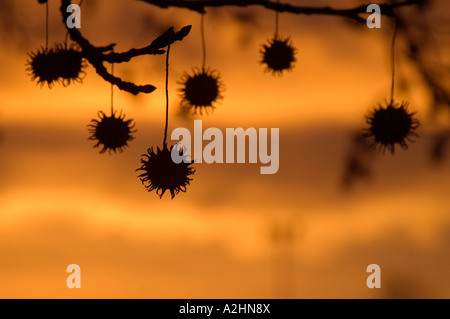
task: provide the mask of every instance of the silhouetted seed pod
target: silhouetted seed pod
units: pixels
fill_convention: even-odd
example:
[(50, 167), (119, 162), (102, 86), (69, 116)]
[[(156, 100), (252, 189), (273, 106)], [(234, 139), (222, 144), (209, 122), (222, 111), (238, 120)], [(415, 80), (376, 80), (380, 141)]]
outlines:
[(27, 61), (27, 69), (33, 81), (37, 79), (37, 83), (43, 86), (46, 82), (50, 89), (54, 83), (61, 83), (65, 86), (71, 84), (72, 81), (81, 82), (84, 74), (85, 74), (84, 69), (86, 64), (81, 53), (74, 44), (68, 48), (66, 44), (57, 44), (55, 48), (45, 49), (41, 47), (36, 52), (28, 53), (29, 57)]
[(261, 51), (262, 57), (261, 63), (266, 65), (265, 71), (268, 71), (275, 75), (282, 75), (283, 71), (287, 70), (289, 71), (293, 69), (294, 65), (293, 65), (296, 60), (295, 55), (296, 50), (292, 44), (290, 38), (283, 39), (277, 35), (275, 35), (274, 38), (268, 41), (268, 44), (264, 44)]
[(41, 85), (41, 88), (46, 82), (50, 89), (54, 83), (59, 81), (59, 78), (57, 66), (54, 62), (54, 49), (45, 49), (41, 47), (36, 52), (28, 53), (30, 59), (27, 62), (27, 70), (33, 81), (37, 78), (37, 83)]
[(101, 120), (93, 119), (89, 125), (89, 132), (92, 134), (89, 139), (92, 140), (97, 140), (97, 144), (93, 145), (96, 147), (103, 146), (99, 153), (103, 153), (109, 150), (109, 153), (118, 151), (122, 152), (124, 147), (128, 146), (127, 142), (134, 139), (132, 135), (137, 130), (133, 130), (134, 126), (136, 125), (132, 124), (133, 119), (125, 120), (125, 116), (121, 111), (116, 118), (116, 111), (110, 116), (105, 115), (105, 113), (99, 110), (98, 115)]
[(180, 84), (184, 85), (180, 88), (182, 99), (182, 107), (189, 111), (189, 110), (193, 110), (196, 114), (198, 110), (200, 114), (209, 109), (214, 109), (217, 102), (223, 98), (222, 94), (224, 89), (224, 86), (220, 79), (220, 75), (217, 71), (206, 69), (193, 68), (193, 75), (185, 74)]
[[(149, 192), (155, 190), (161, 199), (167, 189), (170, 191), (172, 200), (180, 191), (184, 193), (192, 178), (188, 177), (195, 172), (194, 168), (190, 166), (194, 161), (182, 162), (178, 164), (174, 162), (171, 157), (171, 152), (174, 146), (172, 146), (168, 149), (166, 144), (161, 150), (158, 146), (156, 153), (152, 147), (147, 150), (147, 154), (143, 154), (141, 160), (142, 166), (135, 171), (143, 171), (143, 173), (138, 176), (143, 184)], [(179, 154), (184, 157), (183, 153), (183, 149), (179, 149)]]
[(56, 62), (59, 66), (59, 77), (61, 78), (63, 86), (70, 85), (74, 81), (78, 82), (82, 82), (82, 79), (85, 74), (84, 70), (86, 66), (86, 64), (83, 58), (81, 51), (78, 50), (76, 45), (71, 45), (68, 49), (67, 44), (56, 44), (55, 55)]
[(385, 152), (386, 148), (393, 154), (396, 143), (405, 149), (408, 147), (407, 140), (412, 141), (410, 136), (416, 136), (418, 135), (414, 132), (420, 125), (418, 120), (414, 118), (415, 113), (409, 113), (407, 109), (409, 103), (405, 102), (399, 103), (390, 102), (384, 107), (380, 105), (368, 115), (366, 121), (370, 125), (366, 130), (365, 136), (373, 139), (372, 146)]

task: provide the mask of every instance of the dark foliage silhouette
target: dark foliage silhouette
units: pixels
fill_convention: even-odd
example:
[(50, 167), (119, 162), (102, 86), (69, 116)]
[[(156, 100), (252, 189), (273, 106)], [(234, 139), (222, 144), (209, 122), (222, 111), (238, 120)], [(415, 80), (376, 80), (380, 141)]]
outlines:
[(438, 133), (435, 137), (434, 135), (431, 151), (431, 159), (432, 159), (434, 163), (439, 164), (443, 161), (446, 156), (447, 152), (446, 148), (449, 144), (450, 140), (450, 132), (444, 132), (446, 131)]
[(395, 145), (398, 145), (405, 149), (408, 147), (407, 140), (411, 140), (410, 136), (418, 136), (414, 131), (419, 127), (419, 121), (413, 117), (415, 113), (411, 113), (407, 111), (408, 103), (406, 102), (398, 103), (390, 102), (384, 107), (381, 105), (372, 112), (367, 118), (367, 122), (369, 126), (365, 135), (373, 139), (372, 145), (384, 151), (386, 148), (392, 153), (394, 153)]
[[(398, 27), (406, 46), (406, 55), (414, 65), (421, 76), (424, 83), (431, 92), (431, 96), (430, 107), (436, 111), (450, 108), (450, 83), (447, 79), (449, 78), (449, 71), (448, 63), (445, 63), (445, 57), (449, 55), (445, 50), (445, 43), (437, 42), (435, 35), (440, 32), (433, 28), (433, 22), (423, 18), (423, 11), (428, 6), (432, 4), (432, 1), (423, 1), (421, 6), (416, 7), (416, 14), (408, 14), (397, 11), (395, 17), (398, 22)], [(444, 31), (447, 36), (449, 31)], [(442, 24), (443, 29), (446, 24)]]
[(121, 110), (116, 117), (117, 111), (112, 112), (111, 116), (107, 116), (103, 111), (99, 111), (98, 114), (100, 120), (94, 119), (91, 122), (88, 126), (91, 134), (90, 140), (95, 140), (98, 142), (93, 146), (96, 147), (101, 146), (100, 154), (107, 151), (112, 152), (121, 151), (126, 147), (128, 142), (134, 139), (131, 133), (135, 133), (133, 119), (125, 120), (125, 116)]
[(345, 161), (344, 168), (344, 172), (342, 180), (342, 186), (345, 190), (349, 190), (353, 186), (355, 182), (361, 179), (367, 179), (372, 177), (371, 161), (375, 158), (375, 153), (368, 140), (365, 136), (358, 131), (353, 134), (353, 136), (350, 150)]
[[(441, 24), (436, 21), (427, 19), (423, 19), (423, 10), (426, 10), (433, 3), (430, 1), (423, 1), (422, 5), (415, 8), (414, 14), (408, 14), (401, 11), (396, 12), (396, 18), (399, 23), (399, 32), (401, 32), (406, 48), (406, 55), (418, 72), (430, 93), (429, 107), (433, 111), (432, 116), (438, 116), (443, 113), (447, 112), (450, 107), (450, 87), (449, 66), (445, 58), (448, 54), (446, 52), (446, 43), (449, 43), (447, 38), (444, 42), (437, 40), (437, 36), (442, 33), (442, 29), (446, 28), (445, 24)], [(442, 163), (449, 153), (448, 151), (450, 136), (447, 126), (440, 128), (436, 128), (436, 132), (431, 133), (432, 143), (433, 144), (430, 150), (430, 156), (434, 164)], [(448, 36), (448, 32), (444, 30), (444, 34)]]
[[(160, 197), (161, 198), (167, 190), (170, 191), (172, 200), (180, 191), (184, 193), (192, 178), (188, 177), (196, 171), (190, 165), (194, 162), (189, 160), (186, 164), (184, 161), (178, 164), (173, 162), (171, 156), (171, 152), (174, 146), (171, 146), (169, 150), (166, 143), (161, 150), (158, 146), (156, 152), (155, 152), (152, 147), (147, 150), (147, 154), (143, 154), (141, 160), (142, 166), (136, 171), (143, 171), (143, 173), (138, 176), (149, 192), (155, 190)], [(179, 154), (185, 158), (183, 154), (184, 150), (180, 148)]]

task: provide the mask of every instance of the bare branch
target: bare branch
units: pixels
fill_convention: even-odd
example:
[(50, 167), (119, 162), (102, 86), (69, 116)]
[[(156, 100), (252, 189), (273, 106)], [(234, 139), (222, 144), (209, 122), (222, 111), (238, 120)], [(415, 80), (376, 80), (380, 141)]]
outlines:
[[(429, 45), (426, 40), (433, 32), (425, 25), (416, 26), (417, 30), (421, 31), (419, 34), (412, 32), (412, 24), (404, 17), (400, 15), (396, 15), (401, 27), (400, 30), (404, 36), (408, 51), (407, 53), (409, 57), (413, 62), (421, 75), (425, 83), (431, 91), (435, 108), (441, 107), (443, 106), (450, 107), (450, 92), (444, 81), (442, 79), (448, 76), (448, 72), (444, 73), (438, 72), (439, 68), (433, 67), (429, 61), (429, 51), (427, 55), (427, 49)], [(439, 51), (434, 48), (434, 54)]]
[[(164, 48), (176, 41), (182, 40), (190, 31), (190, 25), (175, 33), (172, 27), (152, 42), (152, 43), (145, 47), (138, 49), (133, 48), (125, 52), (111, 52), (116, 44), (111, 44), (107, 46), (97, 47), (91, 44), (87, 39), (83, 37), (79, 30), (75, 28), (67, 28), (72, 40), (78, 43), (81, 48), (83, 55), (94, 67), (99, 75), (105, 80), (115, 85), (120, 89), (136, 95), (139, 93), (149, 93), (157, 89), (152, 85), (137, 85), (131, 82), (127, 82), (108, 73), (103, 64), (104, 62), (115, 63), (129, 62), (132, 58), (143, 55), (156, 55), (165, 53)], [(285, 12), (310, 15), (314, 14), (321, 15), (339, 16), (353, 19), (359, 22), (365, 22), (365, 19), (359, 15), (366, 14), (367, 5), (361, 5), (357, 7), (348, 9), (339, 9), (328, 7), (305, 7), (286, 4), (268, 0), (196, 0), (192, 1), (174, 0), (140, 0), (157, 6), (162, 8), (175, 7), (190, 9), (201, 13), (205, 13), (205, 7), (211, 7), (234, 6), (246, 7), (254, 5), (281, 12)], [(416, 4), (423, 2), (425, 0), (405, 0), (397, 3), (380, 5), (383, 14), (390, 16), (393, 15), (392, 10), (399, 7)], [(66, 12), (66, 8), (71, 4), (71, 0), (61, 0), (61, 12), (65, 26), (67, 20), (71, 13)]]
[(163, 48), (177, 41), (180, 41), (190, 33), (191, 26), (187, 26), (176, 32), (171, 28), (156, 39), (149, 45), (143, 48), (137, 49), (132, 49), (126, 52), (119, 53), (111, 52), (116, 44), (111, 44), (107, 46), (99, 47), (94, 46), (82, 35), (78, 29), (74, 28), (68, 28), (66, 22), (71, 13), (66, 12), (66, 8), (71, 4), (71, 0), (61, 0), (62, 5), (60, 10), (62, 14), (63, 22), (67, 29), (72, 40), (78, 43), (82, 51), (83, 57), (89, 61), (94, 67), (97, 73), (105, 80), (115, 85), (120, 89), (136, 95), (139, 93), (151, 93), (157, 88), (151, 84), (143, 85), (137, 85), (131, 82), (124, 81), (120, 78), (114, 76), (108, 72), (104, 65), (104, 62), (117, 63), (127, 62), (135, 57), (143, 55), (154, 55), (166, 53)]
[(119, 63), (126, 62), (130, 61), (133, 57), (144, 55), (149, 55), (164, 54), (166, 51), (162, 49), (172, 44), (177, 41), (180, 41), (190, 32), (191, 26), (186, 26), (179, 31), (175, 33), (172, 27), (156, 39), (149, 45), (143, 48), (137, 49), (133, 48), (126, 52), (121, 53), (111, 52), (107, 54), (103, 57), (105, 61), (112, 63)]
[[(267, 9), (282, 12), (287, 12), (295, 14), (316, 15), (324, 15), (339, 16), (353, 19), (359, 22), (366, 22), (360, 15), (365, 14), (369, 3), (365, 5), (361, 5), (353, 8), (345, 9), (340, 9), (328, 7), (314, 7), (296, 6), (275, 1), (265, 0), (195, 0), (191, 1), (181, 0), (139, 0), (162, 8), (177, 7), (192, 10), (201, 13), (205, 13), (205, 7), (223, 7), (236, 6), (240, 7), (257, 6), (261, 6)], [(388, 15), (388, 16), (392, 15), (392, 10), (399, 7), (421, 3), (425, 0), (405, 0), (397, 3), (389, 4), (380, 4), (382, 14)]]

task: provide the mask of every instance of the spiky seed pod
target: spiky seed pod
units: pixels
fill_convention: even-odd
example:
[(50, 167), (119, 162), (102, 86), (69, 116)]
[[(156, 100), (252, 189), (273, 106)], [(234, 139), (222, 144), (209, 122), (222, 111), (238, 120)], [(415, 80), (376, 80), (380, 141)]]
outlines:
[(295, 54), (296, 50), (291, 41), (289, 37), (284, 39), (277, 35), (276, 35), (270, 40), (268, 40), (268, 44), (263, 44), (261, 52), (262, 56), (261, 64), (266, 64), (266, 70), (264, 71), (268, 71), (275, 75), (282, 75), (283, 71), (288, 70), (292, 70), (294, 66), (294, 62), (296, 61)]
[(42, 47), (35, 52), (28, 53), (29, 57), (27, 61), (27, 69), (33, 81), (37, 79), (37, 83), (42, 86), (47, 83), (48, 87), (51, 88), (54, 83), (60, 82), (65, 86), (71, 84), (71, 82), (81, 82), (84, 75), (85, 75), (84, 68), (86, 67), (86, 63), (83, 58), (82, 54), (74, 44), (69, 47), (65, 44), (57, 44), (54, 48), (46, 49)]
[[(145, 187), (147, 188), (148, 192), (155, 190), (161, 199), (167, 190), (170, 191), (172, 200), (180, 191), (184, 193), (192, 178), (188, 177), (195, 172), (194, 168), (190, 166), (194, 161), (188, 161), (185, 164), (184, 160), (178, 164), (174, 162), (171, 157), (171, 153), (174, 146), (168, 148), (165, 144), (161, 150), (158, 146), (156, 151), (156, 153), (152, 147), (147, 150), (147, 154), (143, 154), (141, 160), (142, 166), (135, 171), (143, 171), (143, 173), (138, 176)], [(183, 154), (183, 149), (179, 149), (179, 154), (185, 158)]]
[(46, 82), (49, 88), (51, 88), (55, 82), (59, 82), (59, 71), (55, 63), (54, 56), (54, 50), (41, 47), (35, 52), (28, 53), (29, 57), (29, 60), (27, 60), (27, 70), (31, 77), (32, 81), (37, 80), (37, 83), (41, 85), (41, 88)]
[(415, 131), (420, 125), (419, 121), (414, 117), (415, 113), (408, 112), (408, 103), (404, 101), (401, 103), (396, 103), (392, 101), (384, 107), (380, 105), (371, 112), (367, 117), (366, 121), (369, 125), (364, 135), (373, 140), (372, 145), (374, 147), (385, 152), (386, 148), (393, 154), (396, 143), (405, 149), (408, 148), (407, 141), (412, 141), (410, 136), (417, 136)]
[(63, 86), (70, 85), (73, 81), (81, 82), (85, 74), (84, 70), (86, 65), (81, 52), (76, 45), (72, 45), (68, 48), (66, 44), (57, 44), (55, 51), (55, 55), (56, 63), (59, 67), (59, 77), (61, 78)]
[(223, 98), (222, 94), (224, 89), (224, 86), (220, 79), (220, 75), (216, 70), (193, 68), (193, 73), (192, 75), (185, 73), (182, 79), (182, 88), (180, 89), (182, 100), (182, 107), (189, 111), (193, 110), (196, 114), (198, 110), (201, 115), (204, 111), (208, 112), (208, 109), (214, 109), (217, 102)]
[(98, 140), (94, 147), (103, 146), (99, 153), (103, 153), (109, 151), (110, 154), (117, 151), (122, 152), (124, 147), (128, 146), (128, 142), (135, 138), (131, 135), (137, 131), (132, 129), (136, 125), (132, 123), (133, 119), (125, 120), (125, 115), (120, 112), (116, 118), (116, 111), (110, 116), (108, 116), (103, 112), (99, 110), (98, 115), (100, 120), (93, 119), (89, 125), (89, 132), (93, 135), (89, 136), (89, 140)]

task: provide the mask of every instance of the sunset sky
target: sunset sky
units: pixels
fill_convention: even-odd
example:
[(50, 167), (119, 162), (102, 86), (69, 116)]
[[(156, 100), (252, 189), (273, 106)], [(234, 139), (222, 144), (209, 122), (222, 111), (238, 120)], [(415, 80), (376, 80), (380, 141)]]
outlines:
[[(378, 298), (411, 297), (450, 298), (450, 157), (437, 166), (430, 160), (431, 132), (448, 125), (448, 113), (431, 117), (430, 96), (417, 70), (405, 56), (402, 38), (398, 39), (396, 100), (408, 100), (421, 125), (408, 150), (397, 148), (395, 154), (373, 154), (371, 178), (357, 181), (351, 190), (343, 190), (341, 182), (353, 135), (366, 127), (365, 115), (390, 96), (390, 43), (393, 30), (389, 19), (382, 17), (382, 29), (367, 29), (343, 18), (280, 14), (279, 33), (290, 37), (297, 50), (295, 68), (279, 77), (266, 72), (260, 62), (260, 46), (274, 35), (276, 14), (260, 7), (208, 9), (205, 18), (207, 66), (218, 71), (225, 86), (224, 97), (212, 113), (194, 118), (203, 120), (203, 128), (280, 128), (280, 168), (275, 175), (259, 175), (260, 164), (196, 164), (192, 184), (172, 200), (167, 193), (161, 200), (154, 191), (149, 193), (137, 178), (141, 155), (150, 147), (162, 146), (165, 116), (165, 56), (142, 56), (114, 67), (116, 75), (139, 84), (153, 84), (158, 88), (152, 94), (135, 96), (115, 88), (113, 104), (136, 122), (135, 138), (121, 154), (99, 154), (86, 127), (99, 110), (110, 112), (110, 86), (88, 65), (83, 83), (40, 88), (26, 72), (27, 54), (45, 45), (45, 5), (25, 0), (0, 0), (0, 298)], [(82, 25), (80, 32), (96, 46), (116, 43), (116, 52), (145, 46), (167, 29), (193, 25), (189, 36), (171, 46), (169, 80), (169, 132), (178, 127), (193, 128), (193, 119), (180, 116), (180, 81), (184, 73), (202, 65), (200, 14), (182, 9), (163, 9), (135, 0), (85, 0), (81, 9)], [(66, 33), (59, 10), (60, 1), (49, 0), (49, 46), (63, 42)], [(425, 13), (443, 30), (450, 30), (449, 2), (438, 0)], [(381, 289), (366, 288), (366, 266), (376, 263), (381, 267)], [(292, 4), (346, 8), (358, 5), (361, 1), (288, 1)], [(81, 289), (68, 289), (66, 266), (77, 263), (81, 268)]]

